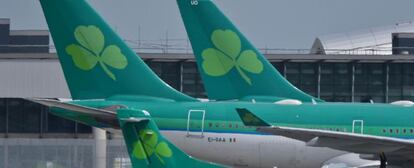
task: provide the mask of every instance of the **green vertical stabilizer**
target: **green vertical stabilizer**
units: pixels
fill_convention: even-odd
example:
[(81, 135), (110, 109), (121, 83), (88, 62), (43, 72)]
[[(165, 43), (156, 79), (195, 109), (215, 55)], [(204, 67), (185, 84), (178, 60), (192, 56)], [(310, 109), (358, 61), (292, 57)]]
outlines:
[(144, 111), (130, 110), (124, 109), (122, 110), (118, 110), (117, 114), (118, 116), (130, 157), (132, 163), (134, 168), (143, 167), (158, 168), (162, 167), (177, 168), (215, 168), (222, 167), (217, 165), (198, 160), (189, 156), (167, 140), (159, 131), (157, 126), (151, 119), (148, 113)]
[(304, 102), (321, 101), (309, 95), (298, 89), (286, 80), (270, 63), (243, 35), (220, 10), (215, 6), (211, 0), (177, 0), (178, 4), (188, 35), (190, 39), (200, 72), (209, 98), (216, 100), (227, 100), (260, 97), (262, 98), (267, 97), (274, 98), (271, 100), (290, 99), (296, 99)]
[(91, 7), (85, 0), (40, 0), (59, 58), (67, 82), (73, 99), (102, 99), (117, 95), (136, 95), (172, 99), (178, 101), (192, 101), (193, 99), (173, 89), (157, 77), (151, 70), (123, 41), (105, 22)]

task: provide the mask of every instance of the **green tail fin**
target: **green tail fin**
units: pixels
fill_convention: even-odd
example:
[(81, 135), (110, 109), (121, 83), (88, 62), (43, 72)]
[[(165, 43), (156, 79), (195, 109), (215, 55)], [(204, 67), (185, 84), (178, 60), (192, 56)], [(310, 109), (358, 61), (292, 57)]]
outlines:
[(149, 167), (153, 168), (166, 167), (174, 168), (173, 167), (203, 168), (212, 167), (210, 168), (222, 167), (217, 165), (194, 159), (186, 154), (163, 137), (155, 123), (151, 119), (148, 113), (142, 111), (123, 109), (117, 111), (118, 118), (120, 123), (133, 167), (135, 168), (142, 167)]
[(177, 0), (178, 4), (188, 35), (190, 39), (197, 62), (209, 98), (216, 100), (242, 99), (248, 97), (273, 97), (281, 99), (297, 99), (305, 102), (320, 101), (301, 91), (287, 81), (270, 63), (243, 35), (219, 9), (213, 4), (211, 0)]
[(263, 127), (267, 127), (271, 126), (271, 125), (260, 118), (258, 117), (254, 114), (248, 110), (244, 108), (238, 108), (236, 110), (238, 114), (245, 126)]
[(116, 95), (136, 95), (167, 98), (177, 100), (194, 100), (188, 97), (173, 89), (157, 77), (151, 70), (123, 41), (105, 22), (85, 0), (40, 0), (58, 55), (73, 99), (97, 99), (106, 98)]

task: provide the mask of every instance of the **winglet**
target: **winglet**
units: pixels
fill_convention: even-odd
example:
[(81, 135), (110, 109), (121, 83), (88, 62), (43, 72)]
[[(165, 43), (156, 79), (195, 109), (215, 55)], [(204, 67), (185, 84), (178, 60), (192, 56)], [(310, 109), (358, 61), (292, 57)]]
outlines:
[(248, 110), (244, 108), (237, 108), (236, 110), (239, 115), (239, 116), (244, 124), (244, 125), (248, 126), (261, 127), (267, 127), (272, 125), (268, 123), (263, 120), (259, 117), (254, 114)]

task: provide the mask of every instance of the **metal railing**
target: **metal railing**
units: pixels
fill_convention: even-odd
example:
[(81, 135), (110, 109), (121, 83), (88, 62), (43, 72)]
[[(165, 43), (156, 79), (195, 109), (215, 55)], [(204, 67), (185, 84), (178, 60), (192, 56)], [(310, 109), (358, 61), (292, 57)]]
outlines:
[[(371, 48), (367, 48), (345, 49), (326, 49), (317, 51), (310, 49), (303, 49), (281, 48), (258, 48), (259, 51), (264, 54), (318, 54), (341, 55), (392, 55), (393, 50), (398, 50), (400, 54), (406, 55), (410, 54), (414, 51), (414, 47), (379, 47)], [(132, 48), (135, 52), (140, 53), (154, 53), (177, 54), (194, 54), (190, 45), (184, 46), (170, 45), (166, 45), (153, 43), (153, 44), (140, 45), (138, 46), (134, 44), (133, 45), (129, 44), (130, 48)], [(2, 49), (9, 48), (8, 53), (12, 53), (13, 49), (22, 48), (34, 48), (38, 47), (41, 48), (48, 47), (50, 53), (56, 53), (56, 49), (54, 45), (0, 45), (0, 54)]]
[[(95, 155), (95, 149), (97, 145), (97, 140), (91, 139), (0, 139), (0, 167), (5, 168), (82, 168), (93, 168), (97, 157)], [(106, 158), (106, 168), (131, 168), (131, 164), (124, 142), (121, 140), (108, 140), (105, 142), (107, 147)]]

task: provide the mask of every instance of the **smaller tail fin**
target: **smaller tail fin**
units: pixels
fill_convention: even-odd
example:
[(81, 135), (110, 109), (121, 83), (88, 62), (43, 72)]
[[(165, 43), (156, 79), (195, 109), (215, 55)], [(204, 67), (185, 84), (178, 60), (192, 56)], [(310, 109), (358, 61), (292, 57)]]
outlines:
[(117, 113), (120, 124), (128, 150), (132, 164), (134, 168), (143, 167), (158, 168), (162, 167), (177, 168), (185, 167), (192, 168), (216, 168), (223, 167), (218, 165), (201, 161), (193, 158), (189, 156), (167, 140), (159, 131), (155, 123), (146, 111), (141, 111), (125, 109), (117, 110)]
[(262, 97), (277, 98), (272, 101), (283, 99), (296, 99), (305, 102), (312, 102), (313, 99), (319, 101), (320, 100), (309, 95), (298, 89), (286, 80), (272, 65), (248, 40), (218, 8), (211, 0), (177, 0), (178, 5), (189, 37), (191, 42), (198, 66), (209, 98), (215, 100), (242, 99), (248, 97)]
[(243, 108), (237, 108), (236, 110), (243, 123), (245, 126), (262, 127), (267, 127), (272, 125), (268, 123), (263, 120), (259, 117), (254, 114), (247, 109)]
[(156, 97), (171, 99), (178, 101), (192, 101), (195, 100), (173, 89), (160, 79), (156, 75), (133, 50), (128, 47), (125, 43), (95, 11), (85, 0), (40, 0), (41, 5), (54, 42), (65, 77), (73, 99), (102, 99), (118, 95), (126, 95)]

